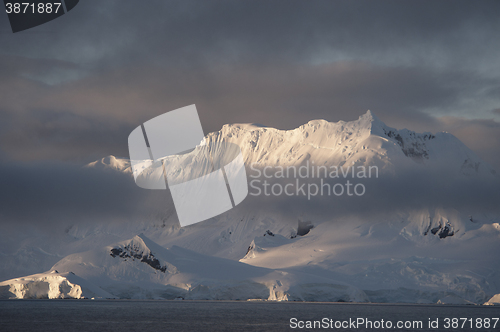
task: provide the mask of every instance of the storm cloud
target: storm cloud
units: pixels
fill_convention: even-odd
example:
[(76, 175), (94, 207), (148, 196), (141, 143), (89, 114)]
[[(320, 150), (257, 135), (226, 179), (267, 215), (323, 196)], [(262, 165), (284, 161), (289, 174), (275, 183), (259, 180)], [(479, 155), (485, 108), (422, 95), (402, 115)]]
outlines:
[[(92, 212), (83, 207), (102, 202), (110, 203), (108, 213), (96, 205), (96, 213), (124, 214), (142, 196), (123, 184), (118, 175), (80, 175), (82, 165), (107, 155), (128, 157), (127, 138), (132, 129), (152, 117), (183, 106), (196, 104), (206, 134), (218, 130), (226, 123), (252, 122), (282, 129), (293, 129), (313, 119), (354, 121), (369, 108), (389, 126), (429, 132), (447, 131), (455, 135), (487, 162), (500, 171), (500, 22), (498, 18), (500, 3), (496, 1), (288, 1), (153, 1), (85, 0), (68, 14), (41, 26), (15, 34), (11, 33), (6, 15), (0, 15), (0, 150), (3, 218), (33, 218), (18, 202), (22, 201), (49, 220), (56, 207), (87, 215)], [(81, 204), (64, 201), (69, 185), (80, 188), (75, 194)], [(128, 194), (115, 199), (109, 187)], [(494, 193), (489, 185), (483, 192)], [(93, 187), (92, 181), (103, 183)], [(37, 189), (29, 190), (31, 182)]]
[(4, 223), (28, 224), (50, 226), (48, 225), (70, 226), (76, 224), (81, 224), (140, 221), (160, 213), (164, 216), (168, 214), (168, 208), (173, 206), (169, 192), (165, 190), (159, 191), (144, 190), (136, 186), (131, 174), (118, 172), (111, 169), (80, 167), (68, 163), (58, 162), (33, 162), (29, 164), (23, 163), (5, 163), (0, 166), (0, 220)]

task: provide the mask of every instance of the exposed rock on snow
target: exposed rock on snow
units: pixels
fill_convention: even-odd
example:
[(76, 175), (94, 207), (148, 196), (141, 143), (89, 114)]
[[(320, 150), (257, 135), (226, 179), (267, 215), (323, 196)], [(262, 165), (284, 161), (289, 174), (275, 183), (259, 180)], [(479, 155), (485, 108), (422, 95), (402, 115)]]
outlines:
[(298, 222), (297, 233), (298, 236), (303, 236), (307, 234), (314, 226), (311, 221), (303, 221), (299, 220)]
[(132, 246), (130, 244), (123, 247), (112, 248), (110, 255), (113, 257), (119, 257), (125, 260), (129, 258), (133, 260), (137, 259), (141, 262), (145, 263), (157, 270), (165, 273), (167, 269), (167, 265), (161, 265), (158, 260), (151, 251), (143, 251), (140, 247), (136, 246)]

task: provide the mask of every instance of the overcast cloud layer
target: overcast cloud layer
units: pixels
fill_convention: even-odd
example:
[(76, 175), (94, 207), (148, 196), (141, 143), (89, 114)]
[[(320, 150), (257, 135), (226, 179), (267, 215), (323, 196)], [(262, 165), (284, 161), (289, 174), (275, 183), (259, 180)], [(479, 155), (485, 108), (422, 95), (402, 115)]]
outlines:
[(500, 168), (500, 40), (499, 1), (493, 1), (225, 1), (149, 1), (140, 5), (131, 1), (86, 1), (82, 2), (69, 14), (42, 26), (16, 34), (11, 34), (6, 14), (0, 17), (0, 92), (0, 147), (7, 157), (22, 160), (54, 159), (88, 161), (110, 154), (127, 156), (126, 138), (131, 129), (155, 115), (193, 103), (197, 104), (206, 133), (220, 129), (224, 123), (255, 122), (284, 129), (296, 127), (312, 119), (351, 120), (370, 109), (389, 125), (423, 131), (450, 131), (485, 159)]
[[(24, 172), (35, 172), (38, 160), (66, 161), (82, 164), (110, 154), (127, 158), (127, 137), (133, 128), (152, 117), (182, 106), (196, 104), (206, 133), (218, 130), (226, 123), (245, 122), (259, 123), (283, 129), (295, 128), (313, 119), (353, 120), (370, 109), (389, 126), (429, 132), (446, 131), (453, 133), (487, 162), (500, 170), (500, 37), (500, 1), (273, 1), (162, 1), (84, 0), (67, 15), (39, 27), (15, 34), (11, 33), (6, 14), (0, 16), (0, 160), (12, 187)], [(14, 171), (14, 164), (24, 171)]]

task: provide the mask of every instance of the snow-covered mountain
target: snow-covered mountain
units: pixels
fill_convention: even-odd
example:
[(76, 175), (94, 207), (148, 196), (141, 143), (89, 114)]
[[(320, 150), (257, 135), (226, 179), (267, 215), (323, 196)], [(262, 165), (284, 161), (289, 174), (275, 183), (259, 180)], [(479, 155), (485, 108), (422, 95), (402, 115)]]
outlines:
[[(432, 167), (445, 167), (450, 171), (467, 175), (478, 174), (496, 174), (495, 170), (450, 133), (442, 132), (434, 134), (428, 133), (418, 133), (405, 129), (399, 130), (387, 126), (369, 110), (357, 120), (348, 122), (341, 121), (333, 123), (323, 120), (314, 120), (293, 130), (281, 130), (254, 124), (225, 124), (220, 131), (211, 133), (206, 136), (204, 144), (223, 142), (233, 142), (241, 148), (246, 166), (253, 164), (260, 166), (280, 166), (301, 165), (308, 160), (318, 165), (339, 166), (337, 167), (354, 165), (377, 166), (382, 170), (394, 171), (403, 168), (411, 162)], [(113, 169), (127, 173), (131, 173), (130, 160), (108, 156), (85, 166), (95, 168)]]
[(314, 120), (294, 130), (282, 130), (250, 124), (238, 124), (226, 125), (218, 132), (207, 135), (207, 141), (229, 141), (239, 145), (245, 158), (245, 164), (257, 163), (263, 166), (278, 166), (299, 165), (309, 160), (317, 165), (341, 166), (346, 165), (376, 165), (382, 170), (395, 170), (405, 166), (408, 161), (433, 166), (446, 166), (450, 171), (468, 174), (479, 173), (494, 174), (495, 170), (477, 156), (459, 140), (451, 134), (443, 132), (435, 134), (427, 133), (417, 133), (406, 129), (398, 130), (387, 126), (369, 110), (357, 120), (349, 122), (341, 121), (334, 123), (323, 120)]
[(187, 299), (223, 300), (243, 300), (247, 299), (317, 301), (347, 301), (366, 302), (368, 298), (363, 291), (342, 282), (337, 282), (328, 278), (298, 272), (294, 273), (257, 267), (221, 258), (203, 255), (175, 246), (169, 249), (159, 246), (142, 234), (131, 239), (99, 249), (67, 256), (52, 267), (51, 272), (10, 280), (0, 283), (0, 296), (4, 298), (82, 298), (87, 297), (116, 298)]
[(130, 162), (130, 160), (123, 158), (119, 158), (110, 155), (99, 160), (89, 163), (84, 167), (99, 169), (109, 169), (119, 171), (126, 173), (132, 173)]
[[(220, 297), (222, 290), (229, 285), (257, 282), (268, 286), (258, 298), (272, 299), (271, 288), (281, 289), (283, 293), (275, 298), (320, 300), (327, 291), (293, 293), (306, 279), (322, 278), (325, 283), (350, 285), (350, 290), (360, 289), (371, 302), (484, 303), (500, 291), (500, 262), (496, 254), (500, 248), (500, 211), (496, 206), (467, 203), (475, 196), (483, 198), (483, 182), (493, 188), (488, 199), (499, 198), (498, 173), (449, 133), (417, 133), (388, 127), (369, 111), (354, 121), (332, 123), (322, 120), (312, 121), (294, 130), (282, 130), (251, 124), (225, 125), (220, 131), (208, 134), (203, 144), (230, 142), (240, 145), (250, 180), (255, 169), (318, 165), (332, 167), (378, 166), (380, 178), (367, 180), (367, 197), (319, 197), (309, 200), (303, 197), (270, 197), (250, 195), (237, 207), (217, 217), (183, 228), (179, 227), (173, 204), (167, 199), (158, 214), (127, 222), (90, 224), (68, 222), (64, 229), (47, 237), (28, 234), (22, 242), (47, 253), (47, 266), (27, 273), (54, 270), (73, 273), (117, 297), (204, 298), (233, 298), (234, 294)], [(189, 177), (200, 165), (194, 156), (173, 156), (169, 160), (175, 167), (166, 170), (178, 177)], [(123, 172), (132, 175), (129, 160), (109, 156), (86, 166), (105, 172)], [(235, 276), (225, 280), (221, 275), (207, 275), (209, 269), (194, 269), (204, 261), (224, 266), (225, 271), (234, 271)], [(2, 262), (10, 260), (3, 272), (9, 278), (20, 275), (10, 254), (0, 254)], [(239, 288), (239, 298), (254, 298), (257, 285)], [(298, 276), (292, 282), (275, 277), (276, 273)], [(54, 258), (73, 254), (60, 261), (51, 269)], [(247, 271), (244, 279), (238, 278), (238, 270)], [(266, 179), (280, 184), (288, 179)], [(179, 292), (169, 293), (163, 290), (166, 286)], [(97, 247), (103, 248), (80, 254), (76, 253)], [(199, 293), (196, 287), (214, 290)], [(131, 238), (112, 246), (108, 243)], [(357, 300), (363, 297), (342, 297)], [(127, 293), (127, 287), (136, 290)]]

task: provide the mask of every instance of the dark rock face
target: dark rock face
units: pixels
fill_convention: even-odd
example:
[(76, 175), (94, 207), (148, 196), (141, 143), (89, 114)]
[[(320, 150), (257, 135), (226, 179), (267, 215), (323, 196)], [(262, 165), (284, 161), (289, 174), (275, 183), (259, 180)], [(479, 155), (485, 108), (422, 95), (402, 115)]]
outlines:
[(110, 254), (113, 258), (118, 257), (125, 259), (130, 258), (133, 260), (138, 259), (139, 261), (147, 264), (156, 270), (158, 270), (164, 273), (166, 272), (167, 268), (166, 266), (162, 266), (158, 259), (157, 259), (150, 250), (148, 253), (142, 251), (137, 247), (128, 245), (123, 248), (112, 248)]
[(297, 234), (299, 236), (303, 236), (309, 233), (309, 232), (314, 226), (311, 221), (300, 221), (299, 219), (298, 223)]
[(466, 159), (462, 165), (461, 167), (461, 171), (466, 174), (472, 174), (477, 173), (479, 172), (479, 168), (481, 165), (481, 163), (479, 162), (474, 162), (468, 159)]
[(429, 159), (427, 148), (424, 142), (435, 138), (435, 136), (430, 134), (417, 134), (413, 132), (409, 132), (409, 139), (405, 140), (399, 133), (391, 131), (384, 130), (384, 132), (387, 137), (394, 139), (401, 148), (403, 152), (406, 156), (411, 158), (417, 161), (424, 159)]
[(249, 246), (245, 255), (246, 256), (250, 251), (254, 249), (254, 245), (253, 244)]
[(445, 225), (439, 224), (439, 226), (432, 228), (430, 223), (427, 229), (424, 233), (424, 235), (427, 235), (429, 231), (434, 235), (438, 235), (441, 239), (451, 236), (455, 235), (455, 230), (454, 230), (452, 225), (447, 221)]
[(445, 225), (445, 227), (441, 229), (442, 230), (438, 233), (440, 238), (445, 238), (449, 236), (453, 236), (454, 234), (454, 232), (449, 225)]
[(264, 236), (269, 235), (270, 236), (274, 236), (274, 234), (269, 230), (267, 230), (265, 234), (264, 235)]

